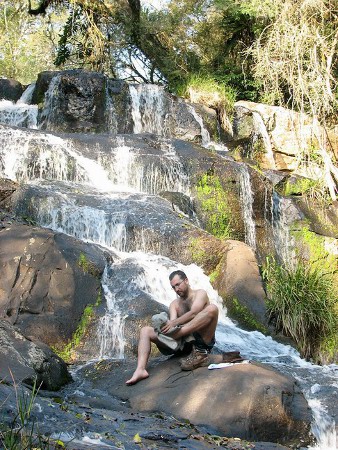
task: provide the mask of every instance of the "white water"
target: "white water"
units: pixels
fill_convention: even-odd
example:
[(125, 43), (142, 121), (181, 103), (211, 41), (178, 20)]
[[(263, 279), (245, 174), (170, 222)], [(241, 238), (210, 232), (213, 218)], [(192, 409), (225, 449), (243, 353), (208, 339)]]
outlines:
[[(171, 102), (169, 98), (166, 98), (163, 87), (149, 84), (141, 84), (137, 85), (128, 85), (132, 103), (132, 116), (134, 124), (133, 132), (136, 134), (141, 133), (153, 133), (162, 136), (169, 136), (170, 130), (168, 124), (171, 112), (170, 110)], [(192, 115), (200, 128), (201, 138), (201, 143), (204, 147), (219, 151), (228, 151), (228, 148), (223, 144), (212, 141), (209, 133), (204, 124), (203, 119), (196, 111), (192, 105), (187, 105), (187, 109)]]
[(106, 266), (102, 279), (102, 285), (107, 304), (107, 311), (105, 315), (101, 317), (97, 331), (100, 344), (100, 350), (99, 359), (113, 358), (122, 359), (124, 358), (124, 346), (125, 348), (124, 329), (126, 316), (122, 314), (116, 301), (115, 293), (110, 290), (107, 285), (108, 279), (107, 268)]
[(274, 155), (270, 138), (265, 125), (261, 116), (259, 113), (254, 111), (252, 114), (253, 114), (253, 119), (255, 130), (257, 134), (257, 138), (261, 137), (263, 140), (265, 150), (265, 154), (268, 161), (269, 161), (270, 167), (272, 169), (276, 169), (276, 167), (274, 159)]
[(166, 136), (168, 132), (166, 128), (165, 101), (163, 87), (149, 84), (141, 84), (137, 85), (130, 85), (129, 89), (132, 102), (132, 116), (134, 123), (134, 127), (133, 131), (135, 134), (142, 133), (153, 133), (162, 136)]
[(191, 113), (199, 125), (201, 130), (202, 147), (203, 146), (208, 147), (211, 141), (209, 131), (205, 128), (202, 117), (198, 114), (192, 106), (188, 105), (188, 109)]
[[(217, 344), (223, 351), (238, 349), (246, 358), (270, 364), (282, 371), (297, 377), (314, 413), (313, 431), (319, 439), (317, 449), (326, 450), (335, 449), (337, 444), (333, 421), (330, 417), (329, 404), (324, 404), (325, 399), (320, 388), (324, 384), (337, 387), (337, 366), (321, 367), (313, 365), (301, 359), (298, 354), (292, 347), (280, 344), (258, 332), (247, 332), (238, 328), (227, 318), (218, 295), (212, 288), (208, 279), (201, 269), (194, 265), (184, 266), (161, 256), (139, 253), (124, 253), (123, 229), (117, 237), (106, 240), (106, 235), (117, 231), (117, 223), (108, 231), (108, 224), (105, 220), (105, 212), (99, 213), (96, 207), (92, 212), (89, 207), (82, 208), (87, 215), (85, 228), (81, 218), (75, 210), (71, 200), (65, 197), (66, 202), (55, 209), (55, 203), (48, 206), (51, 221), (45, 225), (78, 237), (82, 239), (104, 244), (119, 252), (121, 260), (133, 258), (143, 269), (143, 274), (133, 281), (155, 299), (166, 305), (173, 299), (167, 275), (174, 269), (181, 268), (186, 272), (191, 283), (195, 288), (202, 287), (207, 290), (212, 302), (218, 304), (221, 309), (221, 316), (216, 335)], [(42, 178), (52, 165), (51, 172), (56, 179), (69, 180), (67, 168), (70, 158), (78, 163), (81, 176), (77, 176), (76, 181), (85, 181), (97, 189), (107, 189), (107, 197), (116, 195), (116, 184), (111, 179), (101, 164), (96, 161), (85, 157), (58, 138), (48, 135), (39, 135), (46, 144), (49, 154), (36, 150), (38, 158), (33, 159), (35, 167), (38, 171), (37, 178)], [(124, 353), (124, 318), (120, 313), (114, 292), (108, 290), (106, 281), (104, 277), (103, 286), (107, 300), (107, 313), (102, 320), (98, 331), (100, 340), (100, 358), (110, 357), (122, 358)], [(24, 142), (28, 135), (15, 129), (12, 133), (5, 129), (1, 129), (2, 135), (7, 134), (8, 141), (14, 141), (2, 147), (3, 175), (13, 179), (31, 179), (34, 174), (28, 169), (36, 136), (32, 133), (30, 145)], [(280, 243), (279, 251), (282, 258), (290, 258), (290, 237), (281, 225), (286, 223), (285, 208), (281, 208), (281, 199), (276, 196), (272, 205), (276, 238)], [(125, 186), (126, 179), (119, 178), (119, 183)]]
[(16, 103), (6, 100), (0, 100), (0, 123), (8, 125), (36, 129), (37, 127), (38, 105), (32, 105), (30, 104), (35, 86), (35, 83), (29, 85), (20, 98)]
[(275, 250), (279, 258), (284, 264), (286, 266), (292, 267), (296, 260), (295, 245), (295, 239), (290, 232), (289, 221), (290, 223), (295, 219), (290, 219), (290, 213), (289, 209), (293, 209), (293, 205), (290, 199), (282, 198), (274, 190), (271, 200), (271, 208), (272, 226)]
[(42, 110), (39, 122), (39, 127), (44, 129), (53, 130), (54, 116), (54, 102), (57, 97), (56, 93), (57, 94), (59, 87), (61, 76), (57, 75), (53, 77), (45, 94), (43, 110)]
[[(125, 145), (123, 138), (119, 138), (117, 147), (111, 149), (111, 153), (107, 156), (97, 148), (96, 159), (85, 156), (78, 151), (71, 140), (64, 139), (47, 133), (37, 133), (5, 127), (0, 129), (0, 175), (14, 180), (23, 181), (38, 179), (54, 179), (67, 181), (84, 182), (103, 192), (138, 192), (156, 194), (162, 191), (170, 191), (174, 190), (189, 195), (189, 178), (173, 147), (164, 142), (161, 149), (163, 153), (145, 166), (143, 159), (148, 155), (135, 156), (135, 149)], [(110, 160), (109, 164), (104, 162), (105, 158)]]
[(240, 163), (239, 167), (240, 173), (240, 195), (242, 207), (242, 212), (245, 229), (245, 242), (254, 250), (256, 250), (256, 241), (255, 222), (253, 216), (253, 193), (251, 187), (250, 177), (248, 169), (246, 165)]

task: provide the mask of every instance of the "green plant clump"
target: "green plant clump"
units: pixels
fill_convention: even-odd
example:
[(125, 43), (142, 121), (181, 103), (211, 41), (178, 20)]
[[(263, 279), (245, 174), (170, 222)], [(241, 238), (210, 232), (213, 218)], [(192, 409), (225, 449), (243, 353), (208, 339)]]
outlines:
[(19, 386), (15, 383), (13, 377), (16, 399), (16, 411), (14, 411), (15, 415), (11, 423), (9, 425), (0, 422), (0, 440), (1, 448), (13, 450), (32, 449), (46, 449), (50, 448), (48, 439), (39, 432), (37, 425), (32, 417), (32, 411), (40, 387), (38, 387), (35, 379), (31, 393), (24, 392), (26, 391), (19, 392)]
[(71, 341), (62, 349), (53, 348), (56, 354), (58, 354), (64, 361), (69, 362), (72, 360), (73, 350), (80, 344), (82, 339), (86, 332), (88, 327), (94, 316), (94, 307), (100, 306), (101, 300), (101, 291), (99, 291), (95, 304), (91, 304), (86, 306), (84, 310), (78, 326), (72, 337)]
[(100, 273), (99, 269), (95, 266), (93, 262), (89, 261), (86, 255), (82, 252), (81, 252), (79, 256), (78, 263), (79, 267), (81, 267), (84, 273), (87, 273), (92, 275), (97, 278), (98, 276), (99, 278)]
[(219, 178), (213, 175), (204, 174), (197, 185), (197, 194), (198, 198), (201, 203), (202, 210), (206, 216), (206, 231), (221, 239), (228, 239), (232, 237), (233, 232), (231, 224), (231, 217), (230, 208), (227, 201), (227, 194), (223, 189), (221, 184)]
[(330, 197), (328, 192), (322, 179), (299, 178), (296, 182), (292, 183), (288, 181), (285, 186), (285, 195), (288, 196), (296, 195), (297, 196), (303, 196), (309, 200), (316, 200), (322, 204), (326, 205), (330, 204)]
[(319, 362), (319, 353), (327, 355), (334, 359), (334, 346), (332, 342), (338, 343), (337, 335), (338, 331), (338, 299), (333, 272), (325, 272), (321, 266), (299, 260), (294, 268), (287, 268), (277, 264), (274, 260), (267, 259), (266, 265), (263, 271), (263, 275), (267, 284), (268, 296), (267, 306), (270, 318), (275, 321), (277, 331), (281, 331), (295, 341), (302, 356), (306, 358)]
[(188, 98), (193, 102), (207, 105), (221, 111), (225, 111), (230, 116), (232, 116), (234, 104), (236, 100), (236, 92), (224, 82), (220, 82), (210, 75), (201, 73), (193, 73), (181, 86), (177, 86), (178, 95)]

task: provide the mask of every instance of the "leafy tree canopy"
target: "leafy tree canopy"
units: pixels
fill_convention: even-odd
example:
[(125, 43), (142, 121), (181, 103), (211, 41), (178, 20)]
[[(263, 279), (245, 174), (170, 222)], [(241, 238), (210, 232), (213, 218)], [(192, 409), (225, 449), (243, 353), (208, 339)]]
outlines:
[(58, 19), (53, 9), (43, 16), (32, 17), (27, 14), (27, 2), (24, 0), (3, 0), (0, 5), (0, 72), (1, 76), (9, 78), (14, 78), (24, 84), (28, 84), (36, 79), (36, 75), (41, 71), (54, 67), (53, 62), (57, 41), (57, 35), (62, 24), (63, 11), (59, 10)]

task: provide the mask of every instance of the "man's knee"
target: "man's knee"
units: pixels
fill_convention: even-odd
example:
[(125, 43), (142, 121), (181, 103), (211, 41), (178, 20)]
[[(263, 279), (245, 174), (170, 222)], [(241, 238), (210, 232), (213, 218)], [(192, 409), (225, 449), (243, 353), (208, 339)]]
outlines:
[(140, 338), (148, 338), (152, 341), (156, 339), (157, 338), (157, 334), (154, 329), (153, 327), (149, 326), (144, 326), (146, 327), (142, 327), (140, 333)]
[(205, 309), (205, 310), (208, 314), (211, 319), (219, 318), (218, 317), (219, 311), (218, 307), (214, 304), (209, 304)]

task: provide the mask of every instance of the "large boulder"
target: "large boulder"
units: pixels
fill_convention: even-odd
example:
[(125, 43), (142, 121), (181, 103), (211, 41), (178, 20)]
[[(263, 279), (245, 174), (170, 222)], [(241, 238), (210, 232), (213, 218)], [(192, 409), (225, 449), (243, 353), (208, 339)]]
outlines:
[(228, 310), (228, 315), (240, 322), (241, 325), (251, 330), (258, 329), (265, 332), (268, 325), (268, 319), (266, 314), (265, 293), (256, 257), (252, 248), (242, 242), (231, 240), (226, 241), (226, 249), (217, 267), (214, 284), (215, 287), (224, 300)]
[(28, 340), (18, 332), (16, 328), (7, 321), (0, 319), (0, 377), (2, 382), (19, 384), (18, 383), (22, 382), (33, 386), (35, 382), (37, 387), (54, 391), (60, 389), (64, 384), (68, 382), (71, 378), (66, 365), (61, 358), (60, 358), (45, 345), (42, 343), (34, 343)]
[(182, 372), (179, 367), (178, 358), (171, 358), (165, 361), (152, 360), (149, 369), (150, 377), (132, 386), (126, 386), (125, 382), (135, 368), (135, 363), (125, 362), (121, 364), (103, 363), (99, 366), (86, 367), (85, 371), (87, 381), (95, 389), (106, 390), (110, 395), (118, 397), (128, 402), (133, 409), (139, 411), (162, 411), (198, 425), (203, 424), (213, 428), (215, 433), (230, 437), (238, 437), (243, 439), (276, 442), (286, 445), (308, 445), (311, 441), (310, 432), (311, 412), (303, 395), (293, 379), (280, 374), (266, 366), (255, 364), (237, 364), (222, 369), (210, 370), (206, 367), (189, 372)]
[(319, 166), (316, 168), (317, 172), (313, 172), (315, 164), (310, 165), (307, 169), (305, 164), (299, 165), (299, 159), (314, 149), (320, 150), (323, 144), (329, 138), (328, 148), (332, 148), (333, 154), (337, 155), (337, 137), (333, 129), (329, 134), (321, 127), (318, 122), (309, 116), (281, 107), (247, 101), (239, 101), (234, 106), (234, 117), (233, 128), (235, 145), (241, 145), (244, 150), (244, 155), (255, 159), (263, 169), (271, 169), (291, 171), (306, 175), (308, 170), (313, 175), (318, 176)]
[(77, 132), (102, 132), (109, 131), (113, 133), (121, 133), (132, 132), (132, 123), (130, 109), (130, 102), (128, 86), (124, 81), (106, 78), (103, 74), (78, 70), (69, 70), (61, 72), (51, 71), (41, 72), (38, 77), (31, 102), (39, 105), (38, 123), (41, 129), (46, 129), (50, 131)]
[(0, 290), (0, 317), (9, 321), (17, 327), (25, 336), (54, 346), (63, 345), (69, 341), (76, 330), (86, 306), (96, 304), (100, 289), (100, 278), (106, 262), (103, 252), (98, 248), (82, 242), (68, 236), (45, 229), (12, 223), (2, 229), (0, 233), (0, 265), (1, 269)]
[(24, 88), (21, 84), (21, 83), (13, 79), (0, 78), (0, 99), (9, 100), (15, 102), (20, 98), (24, 90)]

